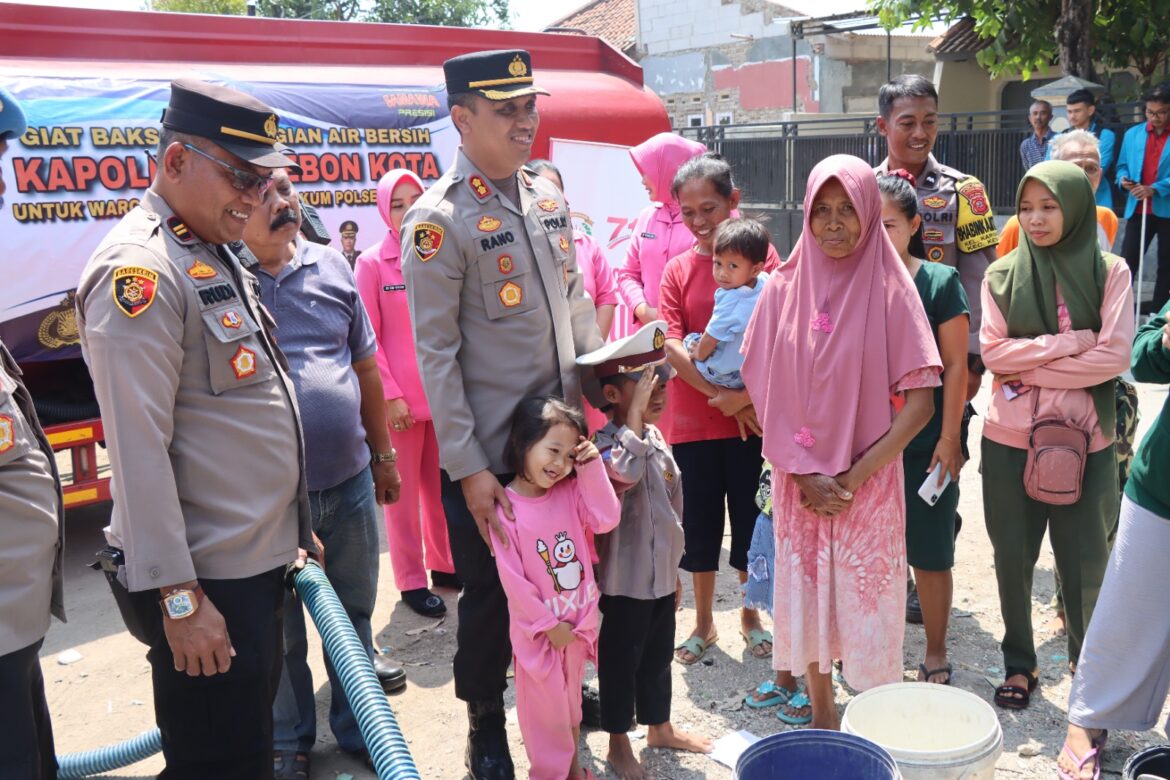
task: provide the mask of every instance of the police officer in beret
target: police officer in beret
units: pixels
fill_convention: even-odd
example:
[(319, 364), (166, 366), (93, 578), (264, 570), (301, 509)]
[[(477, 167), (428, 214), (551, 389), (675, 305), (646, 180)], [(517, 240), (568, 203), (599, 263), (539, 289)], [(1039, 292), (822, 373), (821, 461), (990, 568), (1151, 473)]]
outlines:
[(510, 653), (507, 603), (488, 544), (505, 544), (495, 512), (512, 512), (503, 486), (511, 479), (502, 457), (513, 409), (527, 395), (556, 394), (580, 406), (583, 384), (575, 358), (603, 343), (576, 264), (569, 210), (556, 186), (522, 167), (529, 158), (539, 124), (536, 95), (549, 94), (534, 84), (530, 55), (523, 50), (481, 52), (457, 57), (443, 64), (451, 118), (462, 139), (454, 164), (414, 205), (402, 225), (403, 267), (422, 380), (435, 423), (442, 466), (442, 495), (456, 571), (463, 583), (454, 669), (456, 695), (468, 703), (469, 735), (465, 760), (473, 779), (514, 777), (508, 749), (502, 696)]
[[(0, 342), (0, 696), (8, 715), (0, 732), (0, 777), (16, 780), (52, 780), (57, 774), (53, 734), (38, 654), (50, 622), (50, 613), (64, 621), (61, 567), (63, 544), (63, 505), (53, 452), (42, 430), (28, 392), (21, 379), (21, 371), (4, 345)], [(0, 159), (9, 145), (27, 129), (23, 111), (9, 93), (0, 87)], [(5, 185), (0, 178), (0, 196), (4, 195)]]
[(341, 223), (339, 232), (341, 237), (342, 252), (352, 271), (355, 265), (357, 257), (360, 253), (356, 249), (356, 242), (359, 229), (355, 221), (347, 220)]
[(260, 304), (257, 282), (225, 245), (240, 240), (249, 216), (272, 183), (273, 170), (292, 164), (277, 136), (278, 118), (270, 107), (242, 92), (193, 80), (173, 81), (169, 104), (163, 113), (155, 178), (139, 204), (114, 227), (88, 261), (78, 287), (77, 304), (82, 347), (101, 410), (112, 469), (113, 509), (102, 560), (130, 632), (149, 646), (156, 718), (163, 736), (164, 778), (272, 778), (272, 705), (281, 668), (281, 613), (285, 567), (314, 549), (304, 475), (304, 452), (293, 386), (270, 331), (272, 323)]

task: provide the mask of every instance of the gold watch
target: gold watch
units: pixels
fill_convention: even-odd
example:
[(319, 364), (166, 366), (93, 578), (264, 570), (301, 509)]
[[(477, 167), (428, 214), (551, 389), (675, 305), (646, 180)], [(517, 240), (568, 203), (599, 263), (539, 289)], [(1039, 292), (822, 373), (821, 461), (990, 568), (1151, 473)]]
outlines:
[(395, 463), (397, 459), (397, 455), (396, 450), (392, 449), (387, 453), (371, 452), (371, 459), (373, 464)]

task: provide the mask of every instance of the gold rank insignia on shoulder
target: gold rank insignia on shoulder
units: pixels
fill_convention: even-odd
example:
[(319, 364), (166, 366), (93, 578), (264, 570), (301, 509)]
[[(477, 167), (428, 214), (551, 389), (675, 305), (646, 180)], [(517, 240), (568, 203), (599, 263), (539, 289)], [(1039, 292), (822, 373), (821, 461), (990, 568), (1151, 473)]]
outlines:
[(4, 453), (12, 449), (15, 445), (15, 438), (14, 421), (12, 417), (8, 415), (0, 415), (0, 454)]
[(147, 310), (153, 302), (157, 289), (158, 274), (153, 271), (140, 267), (127, 266), (116, 269), (114, 273), (112, 289), (114, 301), (117, 307), (130, 318), (135, 318)]
[(488, 215), (484, 215), (479, 221), (476, 228), (481, 232), (489, 233), (494, 232), (500, 228), (502, 224), (501, 220), (495, 217)]
[(217, 274), (216, 270), (209, 265), (200, 260), (196, 259), (192, 265), (188, 267), (186, 272), (191, 278), (201, 280), (215, 278)]
[(197, 239), (184, 222), (176, 216), (170, 216), (166, 222), (166, 226), (174, 238), (180, 243), (185, 245), (195, 243)]
[(554, 200), (548, 199), (539, 200), (537, 204), (543, 211), (551, 213), (557, 211), (559, 208), (559, 204)]
[(478, 198), (482, 200), (491, 195), (491, 189), (487, 186), (482, 177), (478, 175), (474, 175), (468, 178), (468, 184)]
[(442, 246), (445, 233), (444, 228), (436, 224), (427, 222), (422, 222), (415, 225), (413, 235), (413, 242), (415, 251), (420, 261), (425, 263), (436, 255)]

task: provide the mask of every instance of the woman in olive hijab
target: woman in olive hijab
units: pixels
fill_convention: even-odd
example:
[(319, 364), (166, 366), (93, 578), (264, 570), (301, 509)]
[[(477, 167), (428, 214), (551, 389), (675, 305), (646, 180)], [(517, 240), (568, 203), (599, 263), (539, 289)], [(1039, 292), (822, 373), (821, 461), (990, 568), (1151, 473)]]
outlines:
[[(1119, 496), (1114, 445), (1115, 426), (1114, 381), (1128, 366), (1133, 330), (1131, 278), (1127, 265), (1114, 255), (1102, 253), (1096, 240), (1096, 211), (1092, 187), (1082, 170), (1068, 162), (1048, 161), (1029, 169), (1017, 192), (1017, 211), (1022, 233), (1019, 247), (990, 266), (981, 289), (984, 315), (980, 333), (984, 363), (996, 375), (982, 439), (982, 481), (987, 528), (992, 543), (1005, 633), (1002, 645), (1007, 679), (996, 691), (995, 703), (1009, 709), (1025, 709), (1039, 680), (1031, 617), (1031, 594), (1034, 567), (1047, 529), (1064, 587), (1070, 668), (1075, 670), (1087, 624), (1094, 608), (1108, 557), (1106, 532), (1118, 510)], [(1070, 504), (1047, 503), (1028, 496), (1023, 479), (1033, 422), (1056, 418), (1087, 434), (1088, 444), (1079, 500)]]

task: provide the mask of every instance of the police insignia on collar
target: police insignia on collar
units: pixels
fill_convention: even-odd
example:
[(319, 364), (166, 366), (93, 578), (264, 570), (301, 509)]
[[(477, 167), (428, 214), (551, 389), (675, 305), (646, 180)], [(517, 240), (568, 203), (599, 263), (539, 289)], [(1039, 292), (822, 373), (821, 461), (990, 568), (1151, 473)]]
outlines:
[(544, 211), (551, 213), (556, 211), (559, 209), (559, 205), (555, 200), (549, 199), (544, 199), (537, 202), (538, 207)]
[(568, 252), (570, 245), (568, 239), (562, 235), (559, 240), (559, 245), (562, 251)]
[(128, 266), (115, 269), (113, 281), (113, 299), (118, 308), (129, 317), (134, 318), (146, 311), (153, 302), (157, 289), (158, 274), (153, 271), (141, 267)]
[(207, 264), (197, 259), (187, 270), (186, 272), (191, 278), (200, 280), (213, 278), (217, 276), (216, 270)]
[(487, 186), (482, 177), (474, 175), (468, 178), (468, 184), (479, 199), (486, 199), (491, 193), (491, 189)]
[(0, 415), (0, 453), (4, 453), (12, 449), (15, 445), (15, 433), (13, 416), (5, 415)]
[(922, 205), (931, 209), (940, 209), (946, 207), (948, 203), (947, 199), (937, 195), (933, 195), (922, 200)]
[(501, 227), (502, 223), (499, 219), (489, 215), (484, 215), (479, 221), (476, 228), (481, 232), (489, 233), (495, 231)]
[(521, 287), (513, 282), (508, 282), (499, 289), (498, 296), (502, 304), (507, 308), (511, 308), (521, 305), (523, 298), (523, 292)]
[(235, 310), (229, 310), (221, 317), (221, 324), (228, 328), (237, 329), (243, 324), (243, 320)]
[(237, 380), (245, 378), (256, 373), (256, 356), (255, 352), (241, 345), (235, 354), (230, 360), (230, 364)]
[(422, 222), (414, 226), (413, 239), (415, 251), (420, 261), (426, 262), (439, 252), (442, 245), (445, 233), (444, 228), (434, 223)]
[(498, 259), (498, 268), (501, 274), (508, 274), (513, 270), (514, 266), (512, 257), (509, 255), (501, 255)]
[(176, 216), (170, 216), (166, 222), (166, 226), (171, 233), (180, 243), (185, 244), (195, 243), (197, 239), (184, 222)]

